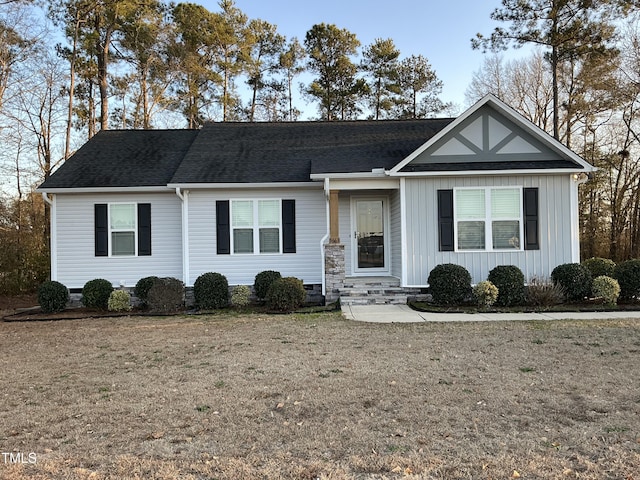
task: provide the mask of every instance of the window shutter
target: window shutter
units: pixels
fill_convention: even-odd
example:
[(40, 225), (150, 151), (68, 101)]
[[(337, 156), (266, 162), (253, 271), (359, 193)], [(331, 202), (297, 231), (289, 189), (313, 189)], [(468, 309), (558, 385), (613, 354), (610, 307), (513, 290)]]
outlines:
[(147, 203), (142, 203), (137, 205), (138, 221), (138, 256), (151, 256), (151, 204)]
[(94, 232), (95, 248), (95, 256), (108, 256), (108, 204), (94, 204), (94, 226), (95, 234)]
[(217, 254), (230, 254), (230, 225), (229, 204), (229, 200), (223, 201), (216, 201), (216, 228), (217, 250)]
[(454, 251), (454, 222), (453, 199), (453, 190), (438, 190), (438, 222), (439, 244), (439, 251)]
[(283, 246), (283, 253), (296, 253), (296, 237), (295, 214), (295, 200), (282, 200), (282, 224)]
[(538, 188), (524, 188), (523, 191), (524, 228), (525, 243), (524, 246), (525, 250), (540, 250), (539, 239), (539, 215)]

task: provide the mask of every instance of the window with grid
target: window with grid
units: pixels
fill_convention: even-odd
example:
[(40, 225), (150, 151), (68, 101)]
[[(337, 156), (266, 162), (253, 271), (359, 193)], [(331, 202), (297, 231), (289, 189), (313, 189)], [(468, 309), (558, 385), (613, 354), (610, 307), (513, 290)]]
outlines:
[(266, 200), (231, 200), (231, 222), (233, 254), (274, 254), (281, 253), (281, 202), (277, 199), (270, 199)]

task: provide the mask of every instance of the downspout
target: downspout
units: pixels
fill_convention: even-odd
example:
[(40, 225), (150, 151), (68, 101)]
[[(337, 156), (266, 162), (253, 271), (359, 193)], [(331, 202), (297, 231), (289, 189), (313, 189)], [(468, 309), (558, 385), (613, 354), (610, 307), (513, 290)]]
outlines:
[(324, 190), (326, 209), (326, 233), (320, 241), (321, 259), (322, 296), (326, 296), (326, 273), (325, 254), (325, 250), (324, 246), (330, 234), (329, 201), (329, 178), (325, 178), (324, 183)]
[(181, 191), (180, 187), (175, 188), (176, 195), (180, 198), (182, 205), (182, 252), (183, 274), (183, 282), (187, 287), (189, 283), (190, 271), (189, 239), (189, 216), (188, 197), (189, 191), (187, 190)]
[(586, 183), (589, 179), (589, 176), (583, 173), (575, 173), (570, 176), (571, 182), (571, 196), (570, 200), (571, 216), (571, 258), (573, 263), (580, 263), (580, 239), (579, 216), (578, 193), (579, 185)]
[(49, 205), (50, 211), (50, 271), (50, 278), (53, 282), (58, 280), (57, 271), (57, 224), (56, 217), (57, 213), (56, 204), (56, 197), (54, 194), (51, 200), (46, 192), (42, 192), (42, 197), (45, 203)]

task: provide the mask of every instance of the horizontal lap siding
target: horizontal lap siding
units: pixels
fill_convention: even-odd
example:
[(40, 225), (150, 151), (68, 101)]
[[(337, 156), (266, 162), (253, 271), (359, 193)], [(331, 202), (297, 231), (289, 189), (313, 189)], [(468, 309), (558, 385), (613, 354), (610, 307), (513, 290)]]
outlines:
[[(294, 276), (301, 279), (307, 284), (322, 284), (322, 261), (320, 241), (326, 233), (326, 205), (323, 189), (284, 189), (265, 189), (252, 191), (242, 190), (225, 190), (193, 191), (189, 194), (189, 230), (190, 286), (202, 273), (215, 272), (223, 274), (231, 285), (244, 284), (249, 285), (253, 284), (256, 274), (264, 270), (277, 270), (284, 276)], [(294, 199), (296, 212), (296, 253), (272, 255), (217, 255), (216, 250), (216, 227), (215, 206), (217, 200), (260, 199)]]
[[(408, 284), (413, 285), (426, 285), (429, 273), (437, 264), (450, 263), (462, 265), (470, 271), (474, 283), (486, 279), (489, 271), (498, 265), (517, 265), (523, 272), (527, 280), (534, 276), (548, 278), (552, 270), (559, 264), (571, 262), (571, 217), (570, 213), (571, 181), (569, 175), (544, 176), (492, 177), (457, 178), (407, 179), (406, 183), (407, 217), (407, 258)], [(539, 187), (539, 215), (540, 249), (518, 252), (439, 252), (438, 244), (437, 191), (457, 187), (512, 186)]]
[[(117, 286), (122, 282), (131, 288), (142, 277), (154, 275), (156, 276), (182, 278), (181, 215), (181, 202), (174, 193), (160, 194), (77, 194), (72, 195), (58, 194), (56, 200), (56, 212), (58, 280), (69, 288), (81, 288), (87, 281), (97, 278), (105, 278)], [(152, 255), (135, 257), (96, 257), (94, 246), (94, 203), (128, 202), (151, 203)]]

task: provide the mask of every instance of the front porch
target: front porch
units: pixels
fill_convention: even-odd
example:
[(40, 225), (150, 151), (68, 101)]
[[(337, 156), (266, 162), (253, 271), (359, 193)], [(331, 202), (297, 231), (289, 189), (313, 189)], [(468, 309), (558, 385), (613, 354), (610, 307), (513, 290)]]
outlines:
[(394, 277), (386, 276), (375, 277), (370, 276), (366, 277), (349, 277), (345, 278), (343, 286), (337, 289), (341, 305), (372, 305), (395, 304), (406, 304), (409, 298), (424, 297), (425, 295), (420, 288), (406, 288), (400, 286), (400, 280)]

